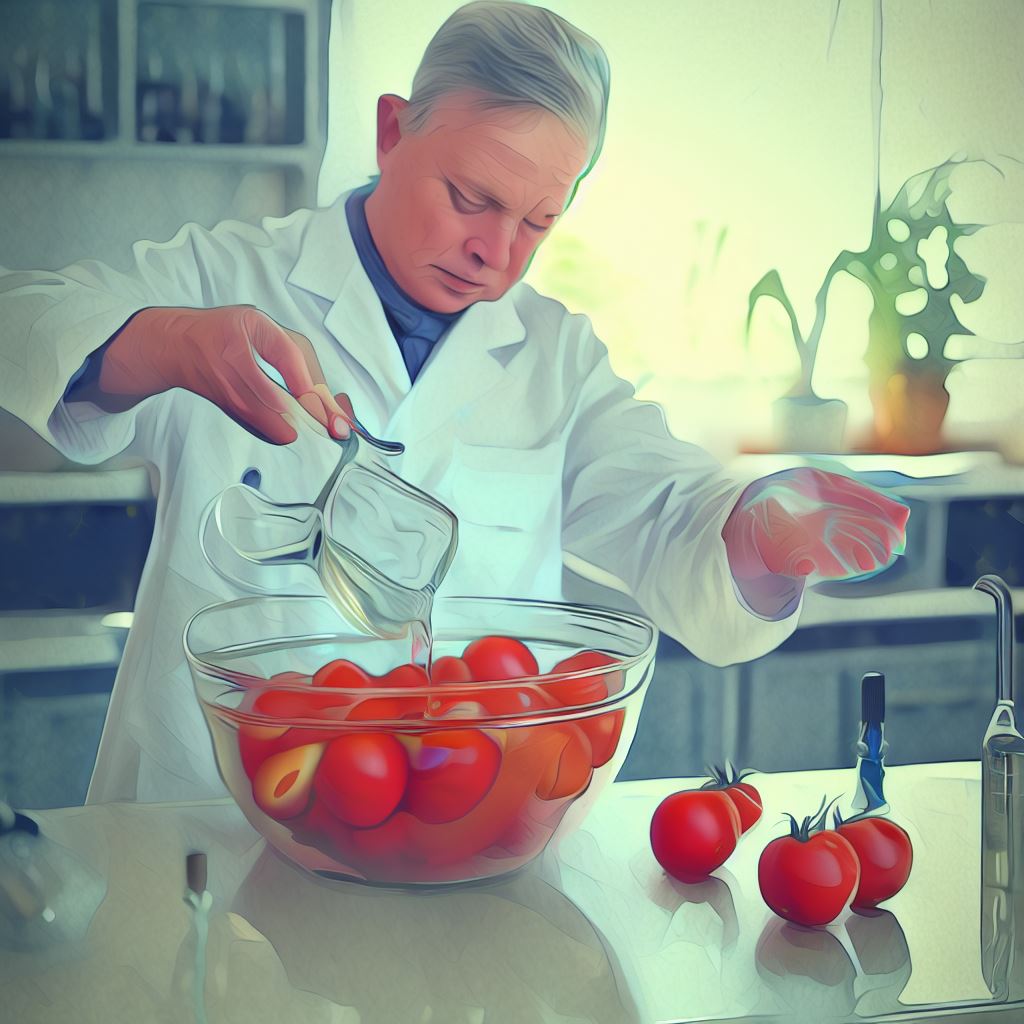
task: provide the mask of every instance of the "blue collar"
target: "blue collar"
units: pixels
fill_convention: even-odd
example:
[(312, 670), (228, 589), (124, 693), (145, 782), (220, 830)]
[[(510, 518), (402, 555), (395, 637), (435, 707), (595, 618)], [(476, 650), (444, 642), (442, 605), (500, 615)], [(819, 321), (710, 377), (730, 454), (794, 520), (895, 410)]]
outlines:
[(358, 256), (383, 306), (395, 337), (400, 342), (412, 334), (434, 345), (461, 314), (443, 314), (426, 309), (414, 301), (401, 290), (387, 269), (371, 235), (365, 211), (365, 203), (374, 186), (370, 184), (352, 192), (348, 198), (345, 207), (348, 224)]

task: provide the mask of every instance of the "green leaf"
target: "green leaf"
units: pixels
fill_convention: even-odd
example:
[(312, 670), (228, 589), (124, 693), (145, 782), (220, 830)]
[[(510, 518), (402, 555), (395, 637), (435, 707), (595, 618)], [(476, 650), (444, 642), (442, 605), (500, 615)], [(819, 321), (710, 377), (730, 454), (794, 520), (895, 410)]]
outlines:
[(748, 313), (746, 321), (746, 340), (749, 345), (749, 331), (755, 306), (758, 300), (763, 297), (773, 298), (783, 306), (789, 318), (794, 340), (799, 352), (804, 346), (804, 342), (800, 332), (795, 312), (783, 286), (778, 271), (773, 269), (764, 275), (750, 292), (748, 303)]

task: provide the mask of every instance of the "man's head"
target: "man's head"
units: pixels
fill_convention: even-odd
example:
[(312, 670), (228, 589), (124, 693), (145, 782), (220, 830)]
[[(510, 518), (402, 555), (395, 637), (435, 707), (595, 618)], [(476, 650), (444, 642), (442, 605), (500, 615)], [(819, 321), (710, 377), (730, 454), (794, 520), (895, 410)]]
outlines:
[(371, 231), (387, 267), (401, 288), (415, 301), (438, 312), (457, 312), (477, 301), (498, 299), (523, 275), (536, 249), (570, 202), (578, 182), (595, 162), (603, 140), (609, 77), (606, 57), (597, 43), (551, 12), (526, 4), (482, 0), (456, 10), (431, 41), (416, 74), (410, 99), (382, 95), (378, 104), (378, 161), (380, 179), (366, 206)]

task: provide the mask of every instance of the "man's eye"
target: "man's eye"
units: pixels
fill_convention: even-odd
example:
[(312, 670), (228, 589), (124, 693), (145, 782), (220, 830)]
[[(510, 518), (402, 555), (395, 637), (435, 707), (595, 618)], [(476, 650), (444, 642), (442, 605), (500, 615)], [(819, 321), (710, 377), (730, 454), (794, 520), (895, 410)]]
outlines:
[(534, 232), (539, 234), (547, 231), (550, 225), (538, 225), (528, 221), (524, 221), (524, 224)]
[(465, 214), (474, 214), (484, 212), (487, 208), (487, 204), (481, 203), (475, 203), (470, 200), (450, 183), (448, 183), (448, 188), (452, 204), (456, 211)]

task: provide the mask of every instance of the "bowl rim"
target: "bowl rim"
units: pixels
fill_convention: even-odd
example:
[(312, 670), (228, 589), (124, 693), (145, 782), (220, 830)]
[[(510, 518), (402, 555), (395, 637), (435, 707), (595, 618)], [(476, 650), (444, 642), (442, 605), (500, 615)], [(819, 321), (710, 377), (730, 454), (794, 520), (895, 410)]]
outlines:
[[(303, 718), (284, 719), (226, 708), (197, 695), (203, 706), (238, 723), (263, 726), (269, 722), (307, 723), (323, 729), (334, 724), (347, 730), (369, 726), (378, 728), (383, 724), (400, 728), (475, 727), (490, 722), (506, 725), (513, 721), (546, 723), (591, 716), (623, 703), (639, 689), (639, 682), (636, 687), (610, 695), (603, 701), (501, 715), (486, 715), (454, 719), (396, 719), (348, 721), (343, 719)], [(649, 659), (656, 650), (660, 633), (657, 626), (645, 617), (616, 609), (541, 599), (462, 595), (445, 596), (438, 599), (440, 606), (480, 605), (540, 608), (621, 622), (646, 632), (646, 642), (638, 653), (616, 661), (608, 670), (625, 673)], [(325, 595), (281, 594), (252, 596), (206, 605), (189, 617), (182, 634), (186, 659), (191, 668), (220, 679), (239, 690), (270, 690), (306, 694), (312, 688), (309, 682), (284, 683), (221, 667), (206, 659), (210, 653), (196, 654), (188, 644), (189, 632), (199, 617), (218, 608), (223, 611), (270, 601), (299, 601), (333, 605)], [(445, 694), (470, 693), (484, 687), (498, 691), (533, 686), (543, 689), (551, 684), (608, 674), (596, 669), (577, 669), (570, 672), (549, 672), (507, 680), (475, 680), (463, 683), (443, 683)], [(423, 695), (424, 685), (410, 686), (336, 687), (316, 687), (317, 692), (356, 696), (366, 699), (382, 697), (398, 698)], [(337, 637), (338, 633), (306, 634), (304, 640), (328, 640)], [(232, 650), (227, 647), (218, 649), (217, 653)], [(367, 642), (376, 639), (365, 634)], [(347, 622), (338, 611), (339, 620)]]

